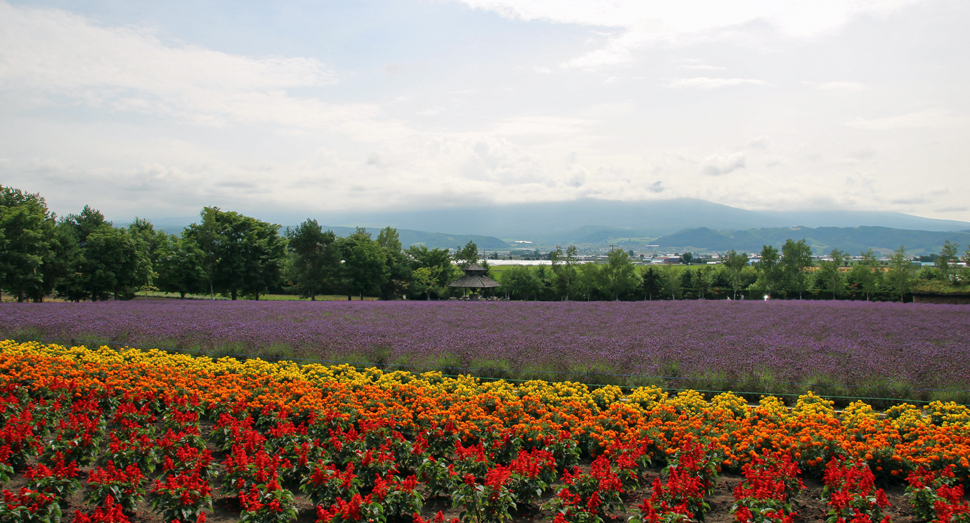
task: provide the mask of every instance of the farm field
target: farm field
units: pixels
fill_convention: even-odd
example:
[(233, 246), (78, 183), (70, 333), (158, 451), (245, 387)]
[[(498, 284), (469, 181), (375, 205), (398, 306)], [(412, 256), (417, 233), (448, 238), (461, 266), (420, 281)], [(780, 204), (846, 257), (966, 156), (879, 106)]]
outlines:
[(483, 303), (449, 302), (147, 302), (8, 304), (0, 306), (0, 338), (42, 339), (65, 343), (83, 340), (166, 348), (200, 354), (289, 359), (417, 371), (436, 370), (448, 375), (471, 374), (485, 378), (540, 379), (626, 386), (655, 385), (670, 390), (735, 391), (755, 402), (763, 392), (791, 399), (810, 390), (834, 398), (840, 406), (862, 397), (883, 408), (898, 400), (926, 402), (938, 399), (970, 403), (970, 310), (965, 306), (890, 303), (795, 301), (761, 302), (487, 302)]
[(777, 397), (764, 397), (753, 407), (734, 394), (719, 394), (709, 401), (693, 390), (672, 395), (652, 386), (624, 391), (614, 385), (595, 389), (576, 383), (482, 381), (467, 377), (447, 378), (436, 372), (417, 374), (335, 366), (196, 357), (130, 349), (72, 347), (0, 341), (0, 477), (5, 491), (0, 516), (5, 521), (323, 521), (570, 521), (824, 521), (962, 521), (970, 511), (961, 486), (970, 476), (970, 408), (937, 401), (923, 408), (900, 404), (881, 414), (859, 401), (840, 412), (818, 395), (805, 394), (788, 410)]

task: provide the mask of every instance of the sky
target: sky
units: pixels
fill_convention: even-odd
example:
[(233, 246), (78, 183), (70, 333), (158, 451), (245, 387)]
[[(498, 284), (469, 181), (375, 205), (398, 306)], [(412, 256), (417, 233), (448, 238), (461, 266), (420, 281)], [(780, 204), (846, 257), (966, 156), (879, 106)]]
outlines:
[(625, 200), (696, 198), (750, 210), (880, 210), (970, 222), (970, 2), (959, 0), (681, 0), (674, 2), (603, 0), (186, 1), (0, 1), (0, 184), (38, 193), (62, 217), (90, 205), (119, 223), (135, 218), (195, 217), (206, 205), (291, 224), (320, 213), (421, 209), (590, 198)]

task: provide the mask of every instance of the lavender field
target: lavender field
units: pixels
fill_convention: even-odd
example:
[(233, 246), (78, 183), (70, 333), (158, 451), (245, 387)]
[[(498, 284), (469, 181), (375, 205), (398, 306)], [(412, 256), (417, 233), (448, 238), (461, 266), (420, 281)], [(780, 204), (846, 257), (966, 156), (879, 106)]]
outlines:
[(759, 393), (797, 393), (807, 390), (850, 397), (970, 400), (970, 307), (890, 303), (795, 301), (759, 302), (694, 301), (666, 302), (349, 302), (265, 302), (146, 301), (134, 302), (7, 304), (0, 306), (0, 337), (22, 339), (92, 340), (202, 352), (215, 356), (231, 354), (293, 358), (317, 361), (413, 366), (415, 370), (438, 370), (514, 379), (564, 379), (625, 385), (657, 384), (667, 387)]

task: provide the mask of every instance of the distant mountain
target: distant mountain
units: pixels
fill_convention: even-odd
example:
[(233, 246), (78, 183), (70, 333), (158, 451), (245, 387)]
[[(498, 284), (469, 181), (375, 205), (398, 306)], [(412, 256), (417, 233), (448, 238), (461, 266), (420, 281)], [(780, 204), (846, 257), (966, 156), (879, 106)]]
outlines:
[(735, 250), (749, 252), (760, 252), (764, 245), (772, 245), (779, 249), (789, 238), (796, 241), (804, 239), (816, 254), (826, 253), (835, 248), (854, 255), (871, 248), (879, 252), (888, 253), (903, 245), (909, 254), (921, 254), (938, 253), (946, 240), (957, 242), (962, 247), (970, 244), (970, 232), (952, 232), (924, 231), (864, 226), (860, 227), (778, 228), (765, 228), (740, 231), (718, 231), (707, 228), (686, 229), (673, 234), (663, 236), (653, 242), (663, 249), (699, 251), (703, 252)]
[[(900, 243), (914, 250), (919, 245), (942, 245), (939, 236), (928, 236), (918, 231), (941, 232), (970, 231), (970, 222), (930, 219), (898, 213), (873, 211), (794, 211), (784, 212), (750, 211), (696, 199), (678, 199), (630, 202), (590, 199), (566, 202), (545, 202), (428, 210), (321, 213), (311, 217), (322, 223), (329, 223), (338, 235), (347, 235), (358, 225), (367, 227), (375, 235), (380, 228), (391, 226), (397, 229), (405, 246), (417, 243), (430, 247), (453, 247), (473, 240), (483, 249), (508, 249), (506, 241), (529, 240), (536, 246), (575, 245), (597, 246), (613, 244), (636, 249), (638, 245), (655, 244), (661, 235), (670, 245), (708, 247), (716, 250), (729, 244), (737, 249), (750, 250), (778, 239), (767, 232), (751, 232), (802, 227), (815, 230), (818, 248), (831, 245), (854, 253), (860, 245), (878, 245), (882, 248), (896, 249)], [(198, 218), (163, 218), (153, 221), (157, 228), (176, 234)], [(277, 223), (301, 223), (307, 216), (255, 216), (260, 219)], [(858, 228), (857, 233), (823, 231), (829, 228)], [(709, 231), (677, 236), (678, 232), (704, 229)], [(908, 232), (876, 232), (878, 228)], [(881, 240), (862, 239), (872, 235), (881, 236)]]
[[(462, 247), (469, 241), (473, 241), (480, 249), (497, 250), (510, 249), (509, 244), (502, 240), (493, 236), (435, 233), (404, 229), (397, 229), (398, 234), (404, 248), (414, 245), (423, 245), (429, 249), (438, 248), (449, 248)], [(351, 227), (331, 227), (323, 226), (323, 230), (332, 230), (338, 237), (345, 237), (354, 232), (355, 228)], [(373, 238), (377, 237), (381, 228), (375, 228), (367, 227)]]
[(578, 243), (581, 239), (608, 229), (614, 229), (613, 237), (655, 237), (672, 234), (680, 230), (705, 227), (740, 231), (763, 228), (794, 227), (854, 227), (869, 226), (928, 231), (970, 231), (970, 222), (931, 219), (890, 212), (864, 211), (802, 211), (780, 212), (750, 211), (696, 199), (679, 199), (631, 202), (585, 199), (576, 201), (482, 206), (483, 207), (409, 211), (325, 214), (313, 217), (322, 222), (351, 226), (380, 224), (405, 229), (494, 236), (508, 240), (536, 240), (551, 243)]

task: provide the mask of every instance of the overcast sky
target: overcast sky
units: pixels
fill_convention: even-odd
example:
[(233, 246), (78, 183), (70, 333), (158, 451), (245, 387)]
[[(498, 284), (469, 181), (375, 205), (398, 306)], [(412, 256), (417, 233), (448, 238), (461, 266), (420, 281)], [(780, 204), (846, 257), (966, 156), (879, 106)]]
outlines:
[(970, 220), (970, 2), (903, 0), (746, 0), (608, 1), (588, 0), (322, 1), (290, 2), (188, 1), (141, 2), (112, 0), (0, 2), (0, 184), (41, 193), (57, 214), (76, 213), (87, 203), (120, 223), (137, 216), (152, 218), (195, 216), (204, 205), (295, 222), (323, 211), (426, 208), (493, 203), (595, 198), (633, 200), (690, 197), (755, 210), (829, 209), (898, 211), (927, 217)]

